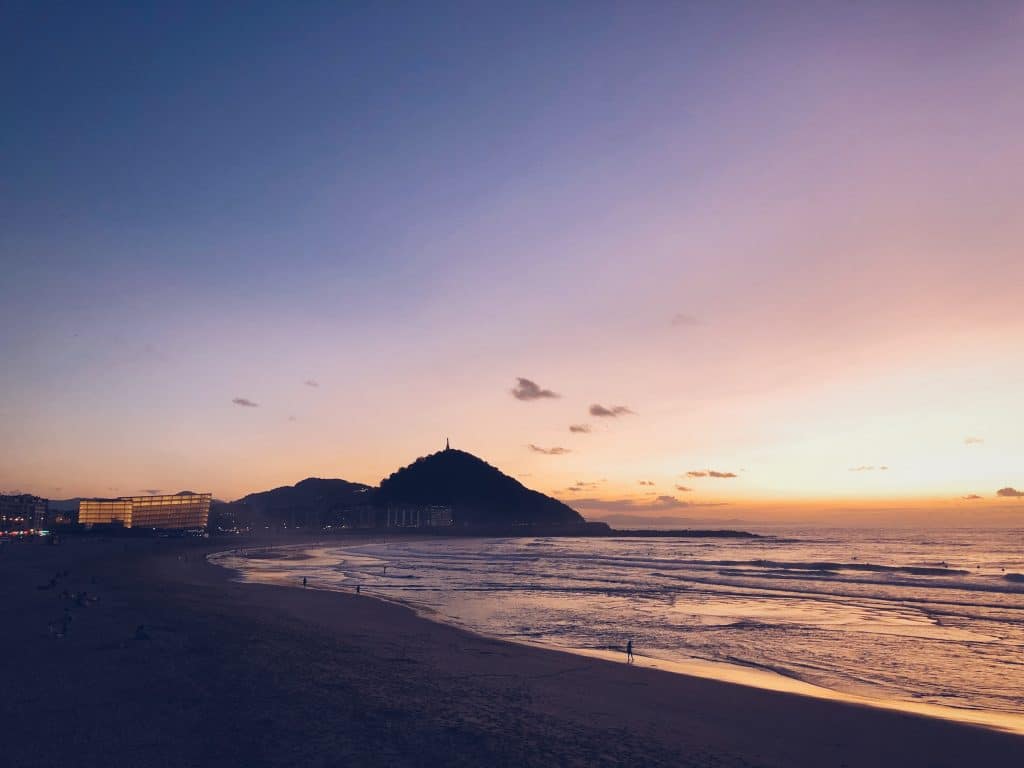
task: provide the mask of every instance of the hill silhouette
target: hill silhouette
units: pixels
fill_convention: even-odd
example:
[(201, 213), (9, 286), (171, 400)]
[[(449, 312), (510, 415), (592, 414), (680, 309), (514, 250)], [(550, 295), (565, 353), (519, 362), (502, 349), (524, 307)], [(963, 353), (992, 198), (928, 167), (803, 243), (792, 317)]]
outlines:
[(251, 494), (230, 503), (215, 502), (211, 508), (211, 517), (234, 519), (250, 524), (268, 523), (285, 524), (291, 527), (306, 526), (320, 527), (332, 524), (340, 524), (347, 511), (370, 503), (371, 486), (339, 479), (327, 479), (310, 477), (292, 486), (284, 486), (266, 491)]
[(446, 449), (417, 460), (383, 480), (373, 495), (375, 507), (399, 504), (451, 506), (457, 526), (568, 525), (580, 525), (585, 522), (577, 512), (558, 500), (529, 489), (476, 456), (460, 450)]
[(521, 526), (580, 526), (586, 523), (577, 512), (558, 500), (529, 489), (481, 459), (464, 451), (446, 449), (419, 459), (385, 478), (377, 488), (340, 479), (307, 478), (294, 485), (251, 494), (232, 502), (214, 501), (211, 506), (211, 525), (228, 531), (238, 525), (263, 528), (383, 527), (389, 506), (450, 506), (456, 528), (497, 530)]

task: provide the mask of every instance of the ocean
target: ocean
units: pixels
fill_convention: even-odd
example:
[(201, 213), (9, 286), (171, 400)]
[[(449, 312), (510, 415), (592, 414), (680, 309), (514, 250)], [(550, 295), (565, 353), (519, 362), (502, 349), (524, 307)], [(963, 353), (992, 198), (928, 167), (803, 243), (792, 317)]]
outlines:
[[(1024, 718), (1024, 530), (954, 530), (769, 528), (758, 539), (612, 538), (377, 538), (357, 544), (331, 543), (265, 551), (256, 548), (210, 556), (213, 562), (238, 570), (244, 580), (299, 586), (305, 576), (311, 588), (351, 591), (407, 603), (426, 616), (497, 638), (616, 658), (630, 639), (639, 659), (651, 665), (793, 690), (801, 689), (770, 682), (794, 681), (820, 692), (832, 692), (892, 706), (952, 708), (969, 719), (998, 725)], [(759, 673), (737, 679), (736, 670)]]

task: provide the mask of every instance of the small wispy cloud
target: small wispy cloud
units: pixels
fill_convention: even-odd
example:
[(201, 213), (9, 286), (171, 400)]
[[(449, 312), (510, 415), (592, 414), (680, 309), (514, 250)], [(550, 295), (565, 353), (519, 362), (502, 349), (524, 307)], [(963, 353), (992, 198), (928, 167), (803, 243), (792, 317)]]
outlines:
[(1020, 491), (1012, 487), (1005, 487), (997, 490), (997, 496), (1001, 497), (1018, 498), (1024, 497), (1024, 491)]
[(247, 398), (241, 397), (237, 397), (232, 399), (232, 403), (233, 403), (239, 406), (252, 408), (259, 407), (259, 404)]
[(707, 469), (709, 470), (702, 470), (688, 471), (686, 474), (687, 477), (696, 478), (735, 478), (737, 477), (736, 473), (730, 472), (725, 472)]
[(887, 471), (890, 467), (883, 465), (879, 466), (871, 465), (862, 465), (860, 466), (852, 467), (847, 470), (851, 472), (880, 471)]
[(979, 437), (971, 436), (967, 436), (963, 441), (965, 445), (975, 445), (984, 443), (984, 439)]
[(676, 490), (682, 492), (692, 492), (693, 488), (682, 485), (677, 484), (675, 487)]
[(305, 386), (315, 388), (319, 387), (319, 383), (315, 380), (311, 379), (308, 379), (303, 382)]
[(683, 313), (676, 313), (672, 318), (671, 324), (676, 327), (683, 326), (694, 326), (699, 325), (699, 320), (694, 315)]
[(572, 492), (581, 492), (587, 490), (591, 490), (597, 487), (599, 483), (593, 482), (581, 481), (577, 481), (574, 485), (570, 486), (565, 490)]
[(290, 422), (294, 422), (296, 421), (296, 417), (292, 415), (288, 417), (288, 421)]
[(586, 424), (574, 424), (569, 426), (569, 431), (572, 433), (588, 434), (592, 431), (590, 425)]
[(533, 381), (527, 378), (517, 377), (517, 385), (511, 390), (511, 394), (517, 399), (524, 401), (529, 401), (550, 398), (559, 398), (560, 395), (548, 389), (543, 388)]
[(589, 409), (589, 412), (592, 416), (606, 418), (615, 418), (624, 415), (635, 415), (635, 412), (628, 407), (620, 405), (606, 407), (600, 404), (592, 404)]
[(637, 483), (642, 486), (653, 486), (656, 484), (652, 481), (646, 480), (641, 480)]
[(141, 493), (145, 493), (149, 495), (159, 495), (162, 493), (162, 489), (142, 489)]
[(529, 444), (529, 450), (546, 455), (563, 455), (571, 452), (570, 449), (559, 447), (544, 448), (533, 444)]
[(983, 497), (977, 494), (967, 494), (969, 495), (962, 496), (961, 499), (967, 501), (979, 500), (983, 498)]

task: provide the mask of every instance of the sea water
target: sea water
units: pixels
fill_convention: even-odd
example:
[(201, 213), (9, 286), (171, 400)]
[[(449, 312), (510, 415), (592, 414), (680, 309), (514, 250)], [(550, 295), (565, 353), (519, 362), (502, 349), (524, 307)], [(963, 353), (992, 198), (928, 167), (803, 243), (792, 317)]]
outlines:
[(223, 553), (210, 559), (240, 571), (246, 580), (297, 585), (306, 577), (311, 587), (364, 592), (408, 603), (427, 615), (493, 637), (584, 652), (618, 651), (632, 638), (637, 655), (667, 662), (705, 662), (762, 670), (828, 690), (880, 701), (917, 703), (1014, 716), (1024, 715), (1024, 530), (804, 529), (774, 529), (762, 538), (377, 538), (357, 545), (326, 544), (293, 548), (287, 553)]

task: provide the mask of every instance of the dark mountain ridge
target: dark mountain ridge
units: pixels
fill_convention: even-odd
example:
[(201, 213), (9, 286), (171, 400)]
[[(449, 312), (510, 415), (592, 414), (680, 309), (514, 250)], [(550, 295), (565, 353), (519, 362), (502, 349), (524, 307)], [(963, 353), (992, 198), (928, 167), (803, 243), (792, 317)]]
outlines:
[(419, 507), (438, 506), (451, 508), (454, 526), (492, 529), (528, 526), (553, 526), (584, 525), (585, 521), (577, 512), (560, 501), (528, 488), (481, 459), (464, 451), (447, 449), (418, 459), (382, 480), (378, 488), (339, 479), (308, 478), (296, 484), (251, 494), (230, 503), (214, 502), (211, 508), (213, 526), (228, 529), (240, 524), (247, 526), (326, 527), (381, 527), (386, 525), (388, 507)]
[(373, 487), (340, 479), (311, 478), (300, 481), (293, 486), (284, 486), (261, 492), (253, 493), (235, 501), (226, 503), (215, 501), (211, 506), (211, 518), (222, 522), (223, 527), (231, 527), (225, 523), (230, 520), (250, 525), (267, 524), (283, 524), (292, 527), (319, 527), (343, 524), (346, 515), (350, 510), (369, 504)]

